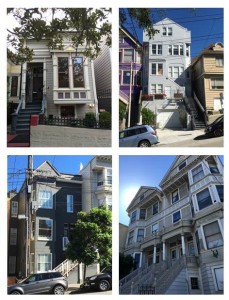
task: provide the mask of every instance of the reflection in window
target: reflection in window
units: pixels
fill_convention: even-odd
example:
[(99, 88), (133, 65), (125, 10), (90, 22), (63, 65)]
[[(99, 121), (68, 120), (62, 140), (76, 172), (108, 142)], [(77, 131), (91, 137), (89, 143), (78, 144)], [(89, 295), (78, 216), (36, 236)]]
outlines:
[(84, 81), (83, 64), (83, 58), (81, 57), (76, 57), (72, 59), (73, 73), (73, 86), (76, 88), (80, 87), (84, 87)]

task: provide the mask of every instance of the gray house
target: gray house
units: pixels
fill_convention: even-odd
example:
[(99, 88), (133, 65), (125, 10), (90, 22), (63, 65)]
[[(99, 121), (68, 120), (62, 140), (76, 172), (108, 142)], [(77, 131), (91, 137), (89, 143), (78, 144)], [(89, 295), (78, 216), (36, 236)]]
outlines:
[(166, 18), (161, 21), (154, 24), (154, 29), (160, 31), (150, 39), (145, 30), (143, 33), (143, 99), (142, 107), (150, 108), (157, 116), (157, 122), (159, 127), (180, 127), (179, 118), (177, 112), (180, 107), (179, 102), (182, 99), (186, 96), (191, 96), (191, 77), (189, 72), (189, 68), (191, 61), (190, 51), (191, 37), (190, 31), (170, 19)]
[(77, 212), (82, 211), (82, 175), (76, 175), (59, 173), (47, 160), (44, 163), (32, 172), (32, 181), (26, 180), (22, 186), (18, 194), (10, 200), (9, 210), (8, 257), (8, 276), (14, 276), (22, 273), (24, 276), (28, 274), (52, 270), (66, 259), (65, 254), (65, 249), (66, 245), (71, 238), (72, 231), (75, 225)]
[(178, 156), (161, 181), (160, 188), (156, 187), (141, 186), (139, 190), (127, 209), (130, 220), (127, 238), (124, 253), (132, 255), (135, 261), (136, 270), (121, 280), (120, 294), (139, 294), (141, 287), (147, 284), (155, 294), (222, 294), (224, 289), (224, 264), (223, 251), (224, 241), (223, 232), (224, 216), (223, 212), (224, 192), (223, 165), (218, 156)]
[(102, 206), (106, 206), (111, 209), (112, 207), (112, 156), (104, 155), (97, 155), (85, 166), (81, 170), (79, 173), (82, 177), (83, 182), (82, 185), (82, 207), (83, 211), (89, 212), (93, 208)]

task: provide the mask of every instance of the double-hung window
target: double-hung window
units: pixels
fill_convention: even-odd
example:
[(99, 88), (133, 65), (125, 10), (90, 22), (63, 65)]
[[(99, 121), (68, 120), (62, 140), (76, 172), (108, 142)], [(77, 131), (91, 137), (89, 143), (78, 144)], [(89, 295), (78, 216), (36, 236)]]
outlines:
[(134, 232), (135, 231), (131, 231), (130, 233), (129, 231), (128, 240), (128, 245), (129, 245), (133, 244)]
[(216, 185), (216, 187), (220, 201), (223, 202), (224, 202), (224, 185)]
[(137, 236), (137, 242), (141, 242), (144, 238), (144, 229), (138, 229)]
[(224, 88), (224, 82), (222, 76), (220, 79), (220, 77), (218, 78), (213, 78), (209, 79), (211, 80), (211, 89), (214, 90), (223, 90)]
[(157, 214), (159, 211), (159, 202), (158, 202), (154, 204), (153, 205), (153, 215)]
[(212, 201), (209, 189), (207, 188), (205, 189), (200, 192), (196, 194), (197, 201), (199, 209), (200, 210), (201, 210), (211, 205), (212, 205)]
[(202, 179), (204, 175), (204, 173), (202, 165), (201, 164), (199, 165), (192, 170), (192, 174), (193, 182), (194, 183)]
[(152, 44), (152, 55), (162, 55), (162, 44)]
[(178, 211), (174, 213), (173, 216), (173, 223), (174, 223), (178, 222), (181, 218), (181, 214), (180, 211)]
[(172, 192), (172, 204), (178, 201), (179, 199), (179, 195), (178, 190), (176, 190)]
[(133, 211), (135, 212), (132, 212), (131, 217), (131, 223), (135, 222), (136, 220), (137, 215), (137, 211)]
[(38, 220), (38, 240), (44, 240), (49, 241), (53, 239), (53, 220), (51, 219), (45, 219), (43, 218)]
[(12, 201), (11, 204), (11, 217), (17, 217), (18, 215), (18, 202), (16, 201)]
[(134, 61), (134, 49), (124, 49), (124, 61), (125, 63), (129, 63)]
[(152, 63), (152, 67), (151, 71), (152, 75), (163, 75), (163, 64), (161, 63)]
[(51, 270), (52, 270), (52, 254), (48, 253), (50, 254), (38, 254), (38, 266), (37, 268), (38, 272), (47, 272)]
[(223, 244), (223, 240), (222, 236), (218, 222), (219, 221), (214, 221), (216, 222), (213, 222), (204, 226), (203, 227), (205, 238), (207, 249), (210, 249), (222, 246)]
[(51, 191), (47, 191), (41, 190), (43, 191), (39, 191), (39, 208), (41, 208), (52, 209), (53, 207), (53, 198), (52, 193)]
[(73, 87), (75, 88), (79, 88), (84, 87), (84, 80), (83, 63), (83, 58), (81, 57), (75, 57), (73, 58), (72, 58), (73, 76)]
[(74, 200), (73, 195), (67, 195), (67, 212), (69, 213), (73, 213), (74, 209)]

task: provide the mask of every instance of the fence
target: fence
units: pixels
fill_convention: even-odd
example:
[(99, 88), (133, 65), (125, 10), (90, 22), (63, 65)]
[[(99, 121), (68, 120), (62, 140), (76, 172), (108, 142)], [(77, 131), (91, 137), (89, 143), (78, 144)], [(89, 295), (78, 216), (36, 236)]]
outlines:
[(39, 118), (39, 124), (42, 125), (49, 125), (62, 126), (83, 128), (102, 129), (111, 129), (111, 122), (103, 121), (98, 121), (91, 119), (86, 119), (88, 118), (83, 119), (79, 119), (70, 117), (55, 117), (51, 116), (47, 117), (43, 115), (40, 115)]
[(138, 285), (138, 294), (142, 295), (145, 294), (155, 294), (155, 287), (153, 285), (149, 284), (144, 284), (146, 285)]

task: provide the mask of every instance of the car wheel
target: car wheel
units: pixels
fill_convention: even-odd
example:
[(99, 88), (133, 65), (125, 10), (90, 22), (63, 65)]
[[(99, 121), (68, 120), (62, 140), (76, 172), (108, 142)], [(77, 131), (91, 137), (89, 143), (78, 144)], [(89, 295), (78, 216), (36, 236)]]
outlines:
[(14, 291), (10, 294), (13, 295), (20, 295), (22, 294), (18, 291)]
[(106, 280), (101, 280), (99, 283), (99, 290), (101, 291), (105, 291), (109, 290), (110, 286), (110, 283)]
[(150, 142), (146, 140), (141, 140), (143, 141), (140, 141), (138, 146), (141, 147), (151, 147), (151, 146)]
[(63, 286), (59, 285), (58, 285), (56, 286), (55, 286), (53, 290), (53, 294), (60, 295), (64, 295), (65, 290)]
[(219, 137), (223, 135), (222, 129), (216, 129), (214, 132), (214, 136), (217, 137)]

